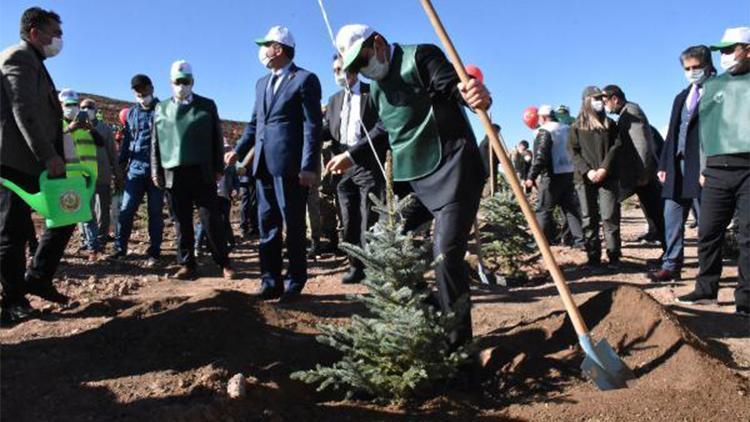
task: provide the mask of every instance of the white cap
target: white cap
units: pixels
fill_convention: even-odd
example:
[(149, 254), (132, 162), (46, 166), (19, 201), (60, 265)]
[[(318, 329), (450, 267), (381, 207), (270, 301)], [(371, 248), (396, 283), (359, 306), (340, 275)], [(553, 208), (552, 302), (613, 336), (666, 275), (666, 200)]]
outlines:
[(70, 104), (79, 104), (79, 95), (75, 90), (68, 88), (64, 88), (66, 89), (61, 90), (58, 96), (59, 101), (65, 105)]
[(347, 69), (358, 56), (361, 50), (363, 42), (369, 38), (375, 31), (369, 26), (361, 24), (352, 24), (342, 27), (338, 32), (336, 38), (336, 48), (343, 58), (342, 68)]
[(270, 28), (265, 37), (255, 40), (255, 43), (259, 45), (264, 45), (272, 42), (276, 42), (287, 46), (295, 49), (295, 44), (294, 37), (287, 27), (277, 25)]
[(191, 65), (187, 61), (183, 60), (178, 60), (173, 63), (171, 67), (170, 74), (171, 81), (175, 81), (186, 78), (193, 80), (193, 73)]
[(746, 44), (750, 44), (750, 27), (738, 27), (734, 28), (730, 28), (726, 29), (720, 43), (719, 43), (710, 47), (713, 50), (719, 50), (728, 47), (732, 46), (739, 43)]
[(541, 105), (538, 109), (537, 115), (542, 116), (551, 116), (553, 112), (552, 106), (548, 105)]

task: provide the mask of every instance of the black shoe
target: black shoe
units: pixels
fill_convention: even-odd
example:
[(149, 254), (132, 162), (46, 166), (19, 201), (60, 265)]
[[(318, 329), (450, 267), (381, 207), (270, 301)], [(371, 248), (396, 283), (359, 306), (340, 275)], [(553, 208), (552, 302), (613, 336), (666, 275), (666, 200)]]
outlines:
[(735, 314), (739, 316), (746, 317), (750, 317), (750, 306), (746, 306), (738, 305), (737, 304)]
[(635, 242), (645, 244), (652, 244), (659, 243), (660, 241), (658, 234), (648, 232), (644, 234), (635, 239)]
[(619, 258), (610, 258), (607, 264), (607, 269), (611, 270), (615, 270), (615, 271), (620, 269), (622, 264)]
[(673, 270), (675, 271), (664, 269), (659, 269), (659, 270), (648, 273), (648, 278), (653, 282), (663, 282), (676, 281), (681, 280), (681, 272), (678, 270)]
[(273, 288), (267, 285), (262, 285), (258, 292), (256, 293), (256, 297), (262, 300), (270, 300), (282, 297), (284, 293), (283, 288)]
[(198, 274), (196, 268), (193, 266), (188, 265), (184, 265), (171, 277), (175, 279), (190, 281), (198, 278)]
[(675, 300), (677, 303), (688, 304), (712, 304), (716, 303), (717, 299), (717, 294), (708, 294), (694, 291), (690, 293), (682, 296), (677, 297)]
[(310, 247), (307, 252), (307, 258), (310, 259), (315, 260), (321, 255), (322, 255), (319, 241), (313, 240)]
[(294, 290), (288, 290), (283, 292), (279, 298), (279, 303), (289, 303), (296, 302), (301, 296), (301, 292)]
[(364, 280), (365, 276), (364, 271), (361, 269), (352, 267), (346, 275), (342, 279), (342, 284), (357, 284)]
[(31, 307), (25, 297), (22, 301), (14, 305), (4, 306), (0, 312), (0, 323), (5, 326), (14, 325), (23, 321), (24, 320), (37, 316), (38, 311)]
[(69, 299), (68, 297), (60, 293), (51, 282), (45, 283), (41, 283), (27, 280), (27, 293), (33, 295), (37, 296), (48, 301), (60, 304), (64, 304), (68, 303)]

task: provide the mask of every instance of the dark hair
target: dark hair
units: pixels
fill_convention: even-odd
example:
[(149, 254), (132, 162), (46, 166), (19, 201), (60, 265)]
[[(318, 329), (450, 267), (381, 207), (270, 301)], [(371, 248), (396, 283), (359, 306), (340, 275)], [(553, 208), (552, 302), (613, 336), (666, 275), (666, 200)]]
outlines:
[(279, 43), (280, 46), (285, 55), (289, 60), (293, 60), (293, 59), (295, 55), (295, 48), (293, 47), (288, 46), (284, 44)]
[(624, 102), (627, 101), (626, 97), (624, 93), (619, 86), (615, 85), (607, 85), (601, 90), (608, 96), (614, 96), (618, 98)]
[(38, 7), (32, 7), (24, 11), (21, 18), (20, 25), (20, 35), (22, 39), (27, 40), (32, 28), (37, 28), (37, 29), (48, 26), (53, 21), (61, 25), (62, 22), (59, 15), (52, 11), (48, 11)]
[(529, 144), (528, 141), (524, 140), (521, 140), (519, 143), (519, 145), (523, 145), (524, 147), (528, 149), (529, 148)]
[(711, 51), (708, 46), (702, 45), (697, 45), (689, 47), (683, 51), (680, 55), (679, 59), (681, 65), (685, 65), (684, 64), (685, 59), (692, 58), (697, 59), (702, 67), (708, 69), (709, 73), (713, 74), (717, 73), (712, 61)]

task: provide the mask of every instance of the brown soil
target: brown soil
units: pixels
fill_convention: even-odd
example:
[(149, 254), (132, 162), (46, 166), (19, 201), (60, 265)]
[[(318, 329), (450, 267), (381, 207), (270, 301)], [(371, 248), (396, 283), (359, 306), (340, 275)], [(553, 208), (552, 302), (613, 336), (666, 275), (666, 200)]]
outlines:
[[(537, 268), (528, 284), (507, 289), (475, 286), (473, 315), (476, 338), (487, 359), (481, 387), (473, 391), (449, 391), (432, 400), (405, 407), (375, 405), (358, 401), (342, 401), (340, 392), (317, 393), (312, 387), (290, 380), (289, 373), (334, 361), (337, 353), (315, 341), (316, 323), (343, 323), (362, 308), (345, 296), (365, 291), (361, 286), (343, 286), (339, 281), (345, 269), (343, 259), (329, 256), (311, 266), (311, 278), (302, 301), (288, 305), (258, 302), (251, 296), (258, 283), (257, 249), (253, 243), (242, 243), (234, 255), (243, 281), (224, 281), (215, 277), (220, 273), (207, 259), (201, 268), (206, 277), (190, 284), (166, 279), (171, 265), (154, 272), (143, 268), (137, 258), (121, 264), (88, 263), (75, 251), (75, 240), (60, 271), (59, 287), (79, 302), (66, 310), (35, 300), (33, 305), (45, 308), (44, 317), (1, 330), (0, 416), (6, 421), (213, 420), (468, 420), (722, 420), (750, 420), (750, 385), (747, 379), (750, 357), (750, 321), (731, 315), (731, 289), (721, 289), (720, 304), (709, 307), (671, 306), (673, 296), (690, 290), (692, 281), (663, 285), (648, 285), (642, 273), (644, 259), (656, 257), (659, 250), (625, 243), (625, 266), (618, 274), (592, 275), (579, 265), (585, 258), (580, 252), (554, 248), (594, 338), (607, 340), (636, 374), (627, 389), (602, 392), (580, 375), (581, 351), (552, 285)], [(249, 377), (247, 398), (233, 400), (226, 397), (226, 382), (237, 372)], [(639, 211), (630, 211), (623, 224), (626, 239), (636, 236), (643, 227)], [(146, 246), (144, 239), (135, 238), (136, 258)], [(695, 264), (692, 259), (684, 276), (693, 277)], [(686, 255), (696, 256), (691, 246)]]

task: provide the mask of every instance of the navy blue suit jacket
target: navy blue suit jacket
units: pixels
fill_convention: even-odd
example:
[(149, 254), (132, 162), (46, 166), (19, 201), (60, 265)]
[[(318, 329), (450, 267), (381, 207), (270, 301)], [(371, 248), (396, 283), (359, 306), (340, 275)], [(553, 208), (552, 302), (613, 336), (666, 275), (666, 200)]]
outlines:
[(322, 120), (320, 83), (316, 75), (292, 64), (287, 75), (283, 79), (268, 109), (266, 109), (265, 93), (272, 74), (267, 75), (256, 82), (256, 98), (252, 117), (234, 151), (242, 158), (255, 145), (255, 151), (253, 165), (253, 175), (257, 174), (259, 163), (263, 159), (270, 174), (277, 177), (297, 177), (300, 171), (318, 172), (320, 165), (320, 153)]
[(697, 110), (692, 115), (687, 129), (685, 155), (684, 160), (685, 170), (682, 178), (677, 178), (678, 166), (676, 155), (682, 110), (689, 94), (689, 87), (677, 95), (673, 104), (668, 132), (660, 158), (659, 170), (667, 173), (665, 182), (662, 188), (662, 197), (671, 199), (694, 198), (699, 198), (701, 189), (699, 183), (700, 165), (699, 119)]

